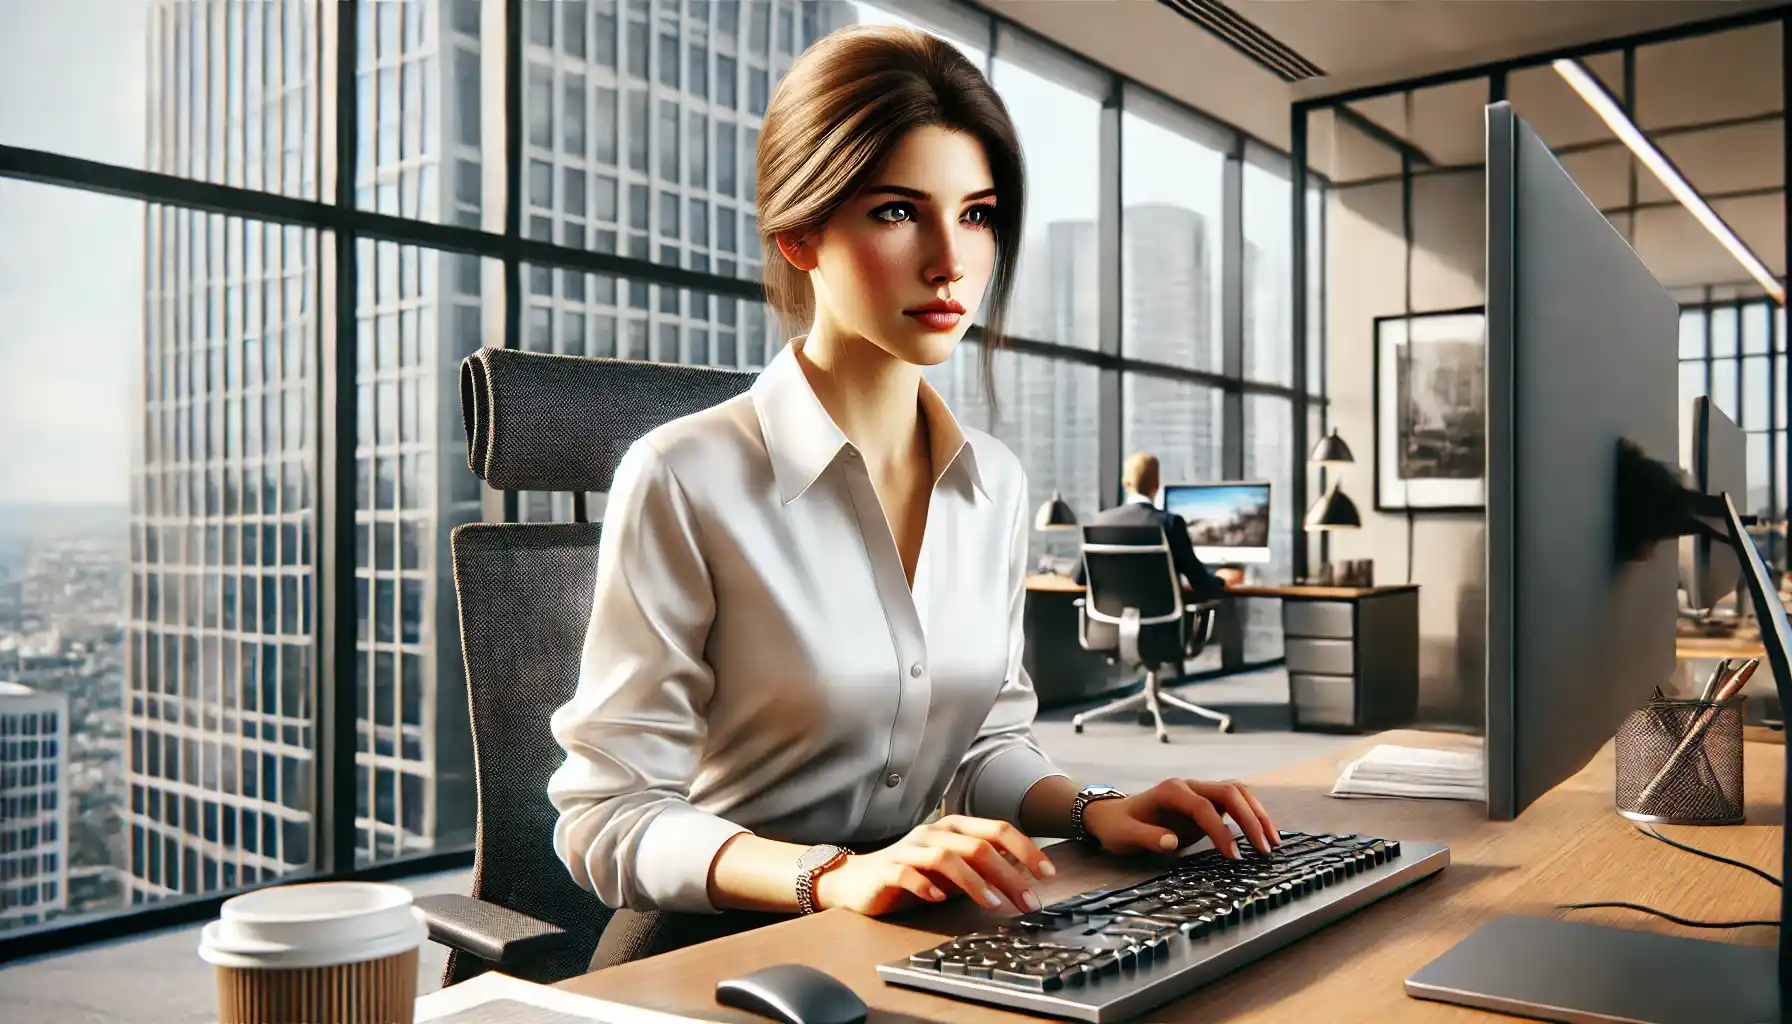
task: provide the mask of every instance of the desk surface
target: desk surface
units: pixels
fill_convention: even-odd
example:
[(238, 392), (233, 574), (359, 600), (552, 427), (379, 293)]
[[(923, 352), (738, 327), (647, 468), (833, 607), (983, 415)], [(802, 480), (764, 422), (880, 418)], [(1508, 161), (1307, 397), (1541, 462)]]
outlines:
[(1731, 637), (1709, 637), (1677, 636), (1676, 641), (1676, 655), (1678, 660), (1693, 660), (1764, 657), (1765, 649), (1757, 634)]
[[(1261, 586), (1239, 585), (1228, 588), (1227, 596), (1283, 598), (1305, 598), (1350, 600), (1370, 596), (1411, 590), (1416, 592), (1417, 584), (1368, 587), (1348, 587), (1305, 585)], [(1083, 593), (1085, 588), (1071, 577), (1050, 573), (1033, 573), (1026, 577), (1027, 590), (1043, 592)]]
[[(1646, 838), (1613, 811), (1613, 763), (1610, 745), (1584, 770), (1538, 801), (1516, 822), (1489, 822), (1480, 804), (1442, 801), (1338, 800), (1324, 796), (1342, 763), (1378, 741), (1433, 747), (1462, 747), (1473, 740), (1446, 734), (1398, 731), (1371, 737), (1342, 751), (1252, 778), (1250, 785), (1282, 828), (1355, 832), (1451, 845), (1453, 863), (1442, 872), (1145, 1017), (1150, 1021), (1349, 1022), (1507, 1020), (1511, 1018), (1406, 997), (1402, 981), (1492, 917), (1508, 913), (1559, 916), (1703, 938), (1764, 944), (1775, 940), (1771, 929), (1693, 930), (1633, 911), (1559, 912), (1557, 903), (1624, 899), (1700, 920), (1777, 918), (1778, 891), (1763, 881)], [(992, 916), (962, 901), (880, 921), (837, 909), (563, 982), (562, 987), (590, 995), (721, 1021), (765, 1022), (714, 1003), (715, 982), (780, 962), (803, 961), (851, 985), (874, 1010), (869, 1022), (1013, 1022), (1018, 1014), (883, 984), (874, 967), (991, 922)], [(1777, 872), (1785, 747), (1748, 743), (1745, 764), (1748, 825), (1705, 829), (1663, 827), (1663, 834)], [(1137, 880), (1152, 873), (1150, 866), (1100, 859), (1079, 848), (1056, 844), (1050, 850), (1060, 875), (1038, 887), (1045, 902), (1061, 899), (1104, 882)]]

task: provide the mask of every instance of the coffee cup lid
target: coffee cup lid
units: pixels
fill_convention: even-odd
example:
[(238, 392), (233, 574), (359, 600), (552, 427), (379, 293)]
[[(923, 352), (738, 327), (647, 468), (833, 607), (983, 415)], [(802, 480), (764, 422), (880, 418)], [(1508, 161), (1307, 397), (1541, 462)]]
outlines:
[(352, 882), (323, 882), (271, 886), (234, 897), (222, 905), (220, 918), (204, 927), (198, 955), (216, 966), (247, 968), (301, 968), (360, 962), (400, 953), (421, 946), (429, 934), (422, 911), (413, 906), (410, 891), (388, 883)]

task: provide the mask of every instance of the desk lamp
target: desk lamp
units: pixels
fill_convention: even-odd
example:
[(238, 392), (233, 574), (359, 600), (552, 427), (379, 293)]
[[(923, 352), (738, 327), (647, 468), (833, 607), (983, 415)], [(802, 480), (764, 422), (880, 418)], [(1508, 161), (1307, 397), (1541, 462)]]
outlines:
[[(1307, 514), (1304, 524), (1306, 530), (1330, 530), (1362, 527), (1360, 515), (1353, 501), (1341, 491), (1341, 480), (1333, 473), (1333, 479), (1325, 493)], [(1350, 449), (1334, 427), (1315, 447), (1309, 461), (1324, 467), (1334, 467), (1354, 463), (1354, 458)]]

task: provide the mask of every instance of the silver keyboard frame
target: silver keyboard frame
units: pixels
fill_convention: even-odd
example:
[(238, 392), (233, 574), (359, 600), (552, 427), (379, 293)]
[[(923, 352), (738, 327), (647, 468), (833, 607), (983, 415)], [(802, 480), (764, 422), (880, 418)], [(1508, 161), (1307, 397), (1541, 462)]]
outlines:
[(911, 967), (906, 959), (879, 965), (876, 972), (888, 984), (924, 990), (971, 1002), (1041, 1015), (1102, 1024), (1129, 1020), (1220, 979), (1383, 898), (1442, 871), (1450, 862), (1449, 848), (1443, 844), (1400, 841), (1401, 856), (1380, 866), (1354, 875), (1234, 926), (1196, 938), (1180, 933), (1168, 938), (1167, 953), (1159, 952), (1148, 966), (1123, 968), (1119, 974), (1092, 979), (1051, 992), (1032, 991), (998, 981)]

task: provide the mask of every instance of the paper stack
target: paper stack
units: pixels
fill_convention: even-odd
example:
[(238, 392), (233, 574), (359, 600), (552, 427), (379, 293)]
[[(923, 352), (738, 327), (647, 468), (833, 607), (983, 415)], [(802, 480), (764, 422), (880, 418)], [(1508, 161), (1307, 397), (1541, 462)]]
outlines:
[(1385, 745), (1375, 747), (1363, 756), (1345, 766), (1329, 795), (1336, 797), (1351, 798), (1364, 797), (1485, 800), (1485, 780), (1482, 754), (1478, 751), (1449, 751)]

